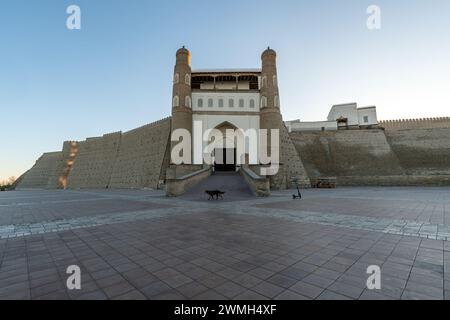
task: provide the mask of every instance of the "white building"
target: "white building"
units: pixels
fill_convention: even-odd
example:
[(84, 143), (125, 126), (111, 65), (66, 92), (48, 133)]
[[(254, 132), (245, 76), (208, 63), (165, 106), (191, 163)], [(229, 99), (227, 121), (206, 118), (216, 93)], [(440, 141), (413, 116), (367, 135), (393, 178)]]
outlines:
[(299, 119), (295, 120), (289, 121), (285, 121), (285, 124), (288, 129), (289, 132), (294, 131), (334, 131), (338, 129), (337, 126), (337, 121), (319, 121), (303, 122)]
[(356, 103), (350, 103), (344, 104), (334, 105), (331, 109), (327, 118), (328, 121), (338, 121), (338, 126), (355, 127), (360, 127), (377, 125), (378, 123), (376, 111), (376, 107), (374, 106), (364, 107), (358, 108)]
[(327, 121), (322, 121), (304, 122), (299, 119), (285, 122), (285, 124), (289, 131), (332, 131), (340, 129), (363, 128), (377, 127), (378, 125), (377, 115), (375, 106), (357, 108), (357, 103), (349, 103), (345, 104), (333, 105), (327, 117)]

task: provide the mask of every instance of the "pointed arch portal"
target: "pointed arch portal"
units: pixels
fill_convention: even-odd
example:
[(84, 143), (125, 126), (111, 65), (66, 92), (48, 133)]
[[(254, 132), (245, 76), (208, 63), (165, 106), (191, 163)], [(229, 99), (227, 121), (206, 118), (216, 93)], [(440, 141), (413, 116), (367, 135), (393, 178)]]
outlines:
[(214, 148), (214, 171), (236, 171), (236, 147), (234, 141), (231, 144), (229, 140), (227, 144), (227, 142), (226, 131), (228, 129), (236, 130), (238, 128), (226, 120), (214, 128), (221, 131), (223, 136), (223, 140), (221, 144), (217, 144), (219, 145)]

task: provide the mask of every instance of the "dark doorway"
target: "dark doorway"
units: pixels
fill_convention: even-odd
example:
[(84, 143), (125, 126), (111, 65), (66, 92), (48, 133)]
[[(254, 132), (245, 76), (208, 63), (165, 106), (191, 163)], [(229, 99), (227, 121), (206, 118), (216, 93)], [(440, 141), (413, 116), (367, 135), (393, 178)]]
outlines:
[(236, 171), (236, 149), (234, 148), (216, 148), (215, 151), (215, 160), (214, 167), (215, 171)]

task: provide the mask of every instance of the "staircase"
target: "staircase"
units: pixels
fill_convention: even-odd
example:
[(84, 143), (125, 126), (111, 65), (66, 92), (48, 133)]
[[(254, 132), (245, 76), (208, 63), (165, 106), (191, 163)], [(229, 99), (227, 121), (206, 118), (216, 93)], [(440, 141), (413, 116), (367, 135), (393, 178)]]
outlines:
[(224, 191), (225, 193), (222, 200), (217, 201), (235, 201), (251, 199), (255, 197), (242, 176), (237, 172), (213, 172), (209, 177), (193, 187), (180, 197), (180, 199), (198, 201), (207, 201), (209, 196), (205, 192), (205, 190), (217, 190)]

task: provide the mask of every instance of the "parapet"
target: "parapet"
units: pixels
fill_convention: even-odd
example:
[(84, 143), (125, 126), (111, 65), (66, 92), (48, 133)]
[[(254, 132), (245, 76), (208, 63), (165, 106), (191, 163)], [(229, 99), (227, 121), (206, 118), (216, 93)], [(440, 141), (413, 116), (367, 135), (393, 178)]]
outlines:
[(422, 129), (445, 128), (450, 128), (450, 117), (434, 117), (432, 118), (425, 118), (409, 119), (387, 120), (379, 121), (379, 125), (387, 130), (391, 130), (414, 129)]

